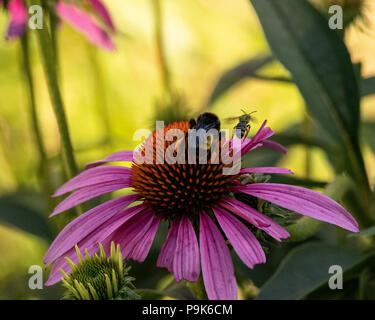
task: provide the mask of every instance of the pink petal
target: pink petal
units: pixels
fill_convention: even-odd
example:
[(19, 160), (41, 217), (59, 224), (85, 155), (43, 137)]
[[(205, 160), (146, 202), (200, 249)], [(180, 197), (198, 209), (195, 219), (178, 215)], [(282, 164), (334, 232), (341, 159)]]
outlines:
[(104, 183), (116, 181), (118, 183), (122, 182), (130, 184), (131, 169), (126, 167), (120, 166), (111, 166), (107, 165), (109, 166), (98, 167), (86, 170), (81, 173), (67, 182), (62, 186), (54, 193), (53, 197), (56, 197), (72, 191), (79, 188), (95, 185), (100, 183)]
[(219, 230), (206, 213), (201, 212), (200, 217), (200, 249), (203, 279), (205, 286), (208, 298), (212, 300), (230, 300), (237, 299), (237, 287), (232, 260), (229, 250)]
[[(127, 221), (141, 212), (148, 209), (143, 204), (138, 206), (132, 207), (124, 211), (117, 216), (115, 216), (110, 219), (91, 232), (77, 243), (76, 243), (81, 252), (87, 249), (90, 255), (99, 251), (99, 241), (103, 244), (104, 249), (107, 254), (109, 253), (112, 234)], [(75, 247), (71, 247), (69, 250), (56, 259), (47, 282), (46, 285), (51, 285), (61, 280), (61, 275), (58, 269), (62, 268), (67, 274), (71, 273), (70, 265), (65, 261), (65, 257), (69, 257), (74, 263), (78, 262), (78, 258), (76, 254)]]
[(160, 267), (165, 267), (167, 268), (169, 272), (173, 273), (173, 263), (176, 246), (177, 241), (177, 237), (179, 226), (179, 221), (174, 221), (171, 226), (167, 236), (167, 238), (163, 245), (158, 258), (157, 262), (157, 266)]
[(56, 11), (58, 15), (61, 19), (65, 21), (78, 31), (85, 35), (87, 39), (96, 45), (102, 48), (109, 50), (114, 50), (115, 47), (111, 39), (107, 33), (96, 24), (90, 16), (84, 11), (73, 5), (68, 4), (60, 0), (56, 5)]
[(134, 151), (130, 150), (127, 150), (123, 151), (119, 151), (110, 155), (104, 159), (98, 161), (92, 162), (86, 165), (86, 169), (92, 168), (108, 162), (112, 162), (129, 161), (133, 161), (133, 155)]
[(345, 229), (355, 232), (359, 231), (357, 222), (355, 220), (343, 207), (328, 197), (324, 195), (314, 191), (300, 187), (295, 186), (271, 183), (259, 183), (257, 184), (251, 184), (244, 186), (237, 186), (233, 187), (233, 191), (246, 193), (274, 203), (283, 207), (313, 218), (337, 225)]
[(223, 197), (218, 204), (219, 205), (229, 211), (237, 215), (252, 224), (256, 227), (264, 231), (272, 237), (279, 241), (290, 237), (289, 233), (286, 230), (271, 219), (250, 206), (249, 206), (242, 202), (231, 198)]
[(266, 262), (266, 258), (263, 249), (259, 242), (250, 230), (242, 223), (231, 214), (217, 206), (213, 206), (213, 211), (220, 225), (231, 244), (238, 255), (245, 264), (250, 268), (257, 264)]
[(89, 0), (90, 4), (92, 8), (109, 28), (113, 31), (115, 31), (115, 27), (110, 15), (104, 4), (99, 0)]
[(23, 0), (10, 0), (7, 7), (10, 14), (11, 14), (11, 18), (9, 26), (7, 32), (7, 38), (13, 38), (22, 36), (26, 30), (26, 26), (28, 18), (28, 14), (27, 10), (22, 1)]
[(180, 219), (176, 246), (174, 255), (173, 266), (173, 270), (175, 277), (176, 281), (179, 282), (183, 279), (192, 282), (196, 282), (198, 279), (200, 271), (200, 267), (199, 250), (198, 244), (195, 232), (192, 224), (190, 220), (185, 215)]
[(263, 147), (269, 148), (286, 154), (288, 151), (285, 147), (280, 144), (276, 142), (267, 140), (262, 143), (263, 145)]
[(57, 205), (53, 212), (49, 217), (54, 216), (75, 206), (98, 196), (124, 188), (128, 187), (130, 186), (129, 182), (126, 182), (115, 180), (106, 183), (98, 184), (84, 187), (76, 191), (70, 195), (65, 199)]
[(275, 167), (257, 167), (255, 168), (244, 168), (240, 170), (240, 174), (253, 173), (266, 173), (285, 174), (294, 174), (293, 172), (288, 169)]
[(272, 136), (275, 132), (276, 131), (272, 131), (269, 127), (265, 127), (267, 121), (264, 121), (262, 125), (258, 131), (253, 138), (249, 139), (246, 139), (244, 143), (242, 145), (241, 151), (241, 155), (245, 154), (249, 151), (254, 149), (259, 146), (261, 146), (264, 141), (265, 140)]
[(160, 220), (160, 216), (156, 216), (152, 210), (146, 210), (140, 214), (121, 226), (112, 236), (111, 241), (121, 244), (120, 245), (123, 256), (140, 262), (143, 262), (147, 256), (153, 242)]
[[(60, 272), (61, 268), (65, 273), (70, 274), (72, 270), (65, 258), (66, 257), (70, 258), (76, 264), (79, 260), (77, 256), (75, 248), (72, 248), (62, 256), (56, 260), (52, 268), (47, 281), (45, 284), (47, 286), (51, 286), (57, 283), (63, 278)], [(92, 255), (99, 251), (99, 247), (98, 243), (92, 243), (89, 247), (79, 244), (78, 246), (82, 254), (86, 248), (90, 255)]]
[(88, 211), (72, 221), (63, 229), (55, 239), (48, 250), (44, 258), (44, 261), (47, 265), (70, 249), (81, 240), (105, 222), (120, 212), (126, 207), (137, 199), (137, 195), (129, 195), (108, 201)]

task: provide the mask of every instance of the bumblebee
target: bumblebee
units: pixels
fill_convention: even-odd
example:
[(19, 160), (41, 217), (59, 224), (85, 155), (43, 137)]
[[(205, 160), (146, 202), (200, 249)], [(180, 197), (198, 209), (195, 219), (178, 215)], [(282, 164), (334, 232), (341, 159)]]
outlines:
[[(190, 119), (189, 124), (191, 129), (199, 130), (202, 129), (208, 132), (213, 129), (217, 130), (218, 135), (220, 135), (221, 123), (218, 117), (218, 116), (213, 113), (205, 112), (198, 116), (197, 120), (193, 119)], [(200, 142), (198, 135), (196, 138), (196, 145), (200, 148), (210, 149), (212, 141), (211, 136), (207, 137), (207, 140), (205, 144)]]
[(197, 120), (193, 119), (190, 119), (189, 123), (190, 125), (190, 129), (197, 129), (195, 130), (203, 129), (207, 132), (212, 129), (216, 129), (219, 133), (220, 132), (221, 124), (219, 119), (217, 115), (216, 115), (212, 113), (206, 112), (198, 116)]

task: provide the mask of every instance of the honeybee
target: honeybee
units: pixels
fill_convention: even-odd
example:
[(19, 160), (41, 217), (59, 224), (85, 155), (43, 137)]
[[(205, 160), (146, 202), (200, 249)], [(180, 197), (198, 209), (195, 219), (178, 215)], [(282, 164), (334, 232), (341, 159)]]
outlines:
[[(238, 122), (234, 128), (233, 129), (233, 136), (236, 132), (236, 137), (238, 138), (242, 138), (243, 140), (247, 137), (249, 133), (251, 128), (250, 123), (255, 121), (255, 118), (251, 115), (257, 111), (255, 111), (248, 113), (241, 109), (241, 110), (244, 114), (239, 116), (227, 118), (224, 120), (227, 122), (234, 122), (232, 121), (238, 120)], [(240, 135), (239, 137), (237, 133), (238, 129), (240, 131)]]

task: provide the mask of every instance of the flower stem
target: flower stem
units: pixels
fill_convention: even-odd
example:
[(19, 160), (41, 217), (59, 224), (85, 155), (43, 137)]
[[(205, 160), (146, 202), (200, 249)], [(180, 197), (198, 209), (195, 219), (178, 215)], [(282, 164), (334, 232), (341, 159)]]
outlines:
[(161, 0), (152, 0), (154, 18), (155, 38), (156, 47), (157, 51), (158, 62), (159, 62), (161, 76), (164, 88), (167, 93), (171, 93), (171, 80), (170, 73), (167, 62), (165, 52), (164, 43), (163, 26), (163, 22), (162, 7)]
[(196, 282), (190, 282), (186, 281), (187, 286), (190, 288), (194, 295), (198, 300), (206, 300), (208, 299), (204, 284), (203, 279), (201, 274)]
[(40, 126), (38, 120), (35, 99), (34, 89), (34, 85), (32, 76), (29, 52), (28, 36), (27, 33), (21, 38), (21, 47), (23, 62), (23, 70), (28, 93), (31, 125), (32, 126), (35, 143), (38, 151), (39, 157), (39, 178), (46, 197), (49, 211), (53, 210), (55, 204), (53, 198), (51, 198), (53, 191), (50, 175), (46, 149), (43, 140)]
[(77, 174), (77, 166), (74, 154), (68, 126), (66, 118), (64, 106), (57, 79), (57, 69), (55, 61), (55, 56), (53, 52), (53, 44), (46, 25), (44, 25), (42, 29), (37, 31), (39, 41), (42, 60), (48, 88), (52, 104), (56, 117), (61, 140), (64, 159), (68, 175), (70, 178)]
[(103, 80), (103, 76), (98, 59), (98, 53), (95, 47), (87, 42), (87, 52), (89, 57), (90, 65), (92, 70), (94, 90), (95, 94), (95, 102), (97, 113), (100, 119), (104, 131), (106, 136), (105, 141), (108, 146), (110, 152), (113, 143), (112, 138), (112, 132), (110, 120), (110, 115), (106, 101), (106, 95), (105, 84)]

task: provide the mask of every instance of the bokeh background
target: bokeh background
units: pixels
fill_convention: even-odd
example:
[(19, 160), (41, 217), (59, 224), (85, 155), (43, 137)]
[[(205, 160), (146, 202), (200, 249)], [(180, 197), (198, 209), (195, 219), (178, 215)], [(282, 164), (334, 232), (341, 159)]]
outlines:
[[(81, 170), (85, 163), (99, 159), (112, 152), (136, 147), (140, 141), (133, 141), (133, 133), (140, 128), (152, 128), (158, 106), (163, 105), (163, 87), (155, 44), (154, 19), (150, 0), (113, 0), (105, 1), (120, 32), (115, 38), (117, 49), (112, 53), (95, 48), (81, 35), (65, 24), (59, 29), (59, 76), (75, 153)], [(38, 156), (31, 131), (29, 108), (26, 102), (26, 91), (21, 69), (20, 41), (7, 41), (0, 36), (0, 258), (0, 299), (59, 299), (62, 291), (59, 285), (41, 290), (30, 290), (27, 285), (30, 265), (42, 265), (42, 258), (58, 226), (47, 221), (48, 208), (38, 182)], [(163, 15), (166, 58), (171, 74), (171, 81), (181, 98), (187, 118), (196, 116), (204, 110), (214, 87), (222, 73), (243, 61), (270, 52), (255, 12), (248, 0), (163, 0)], [(256, 110), (257, 122), (253, 124), (253, 133), (266, 118), (273, 130), (280, 131), (305, 119), (305, 105), (295, 84), (251, 78), (242, 80), (217, 99), (210, 109), (222, 118), (239, 115), (241, 108), (251, 111)], [(36, 90), (37, 107), (52, 173), (55, 189), (65, 180), (61, 171), (59, 134), (51, 105), (40, 59), (35, 34), (31, 31), (32, 69)], [(351, 26), (344, 39), (355, 62), (361, 62), (363, 77), (375, 75), (375, 22), (375, 2), (369, 1), (366, 8), (368, 23), (365, 28)], [(332, 181), (334, 173), (322, 151), (316, 148), (306, 148), (298, 144), (289, 148), (289, 153), (281, 158), (279, 165), (290, 168), (301, 178), (307, 177), (319, 181)], [(155, 267), (155, 257), (151, 255), (143, 265), (134, 264), (138, 287), (157, 286), (169, 279), (166, 272)], [(361, 104), (361, 119), (375, 122), (375, 96), (366, 96)], [(260, 70), (262, 75), (288, 77), (288, 72), (276, 60)], [(375, 157), (369, 146), (364, 145), (364, 156), (370, 180), (375, 180)], [(5, 31), (9, 19), (5, 12), (0, 11), (0, 30)], [(310, 158), (310, 166), (306, 169), (306, 152)], [(162, 240), (156, 240), (154, 252)]]

